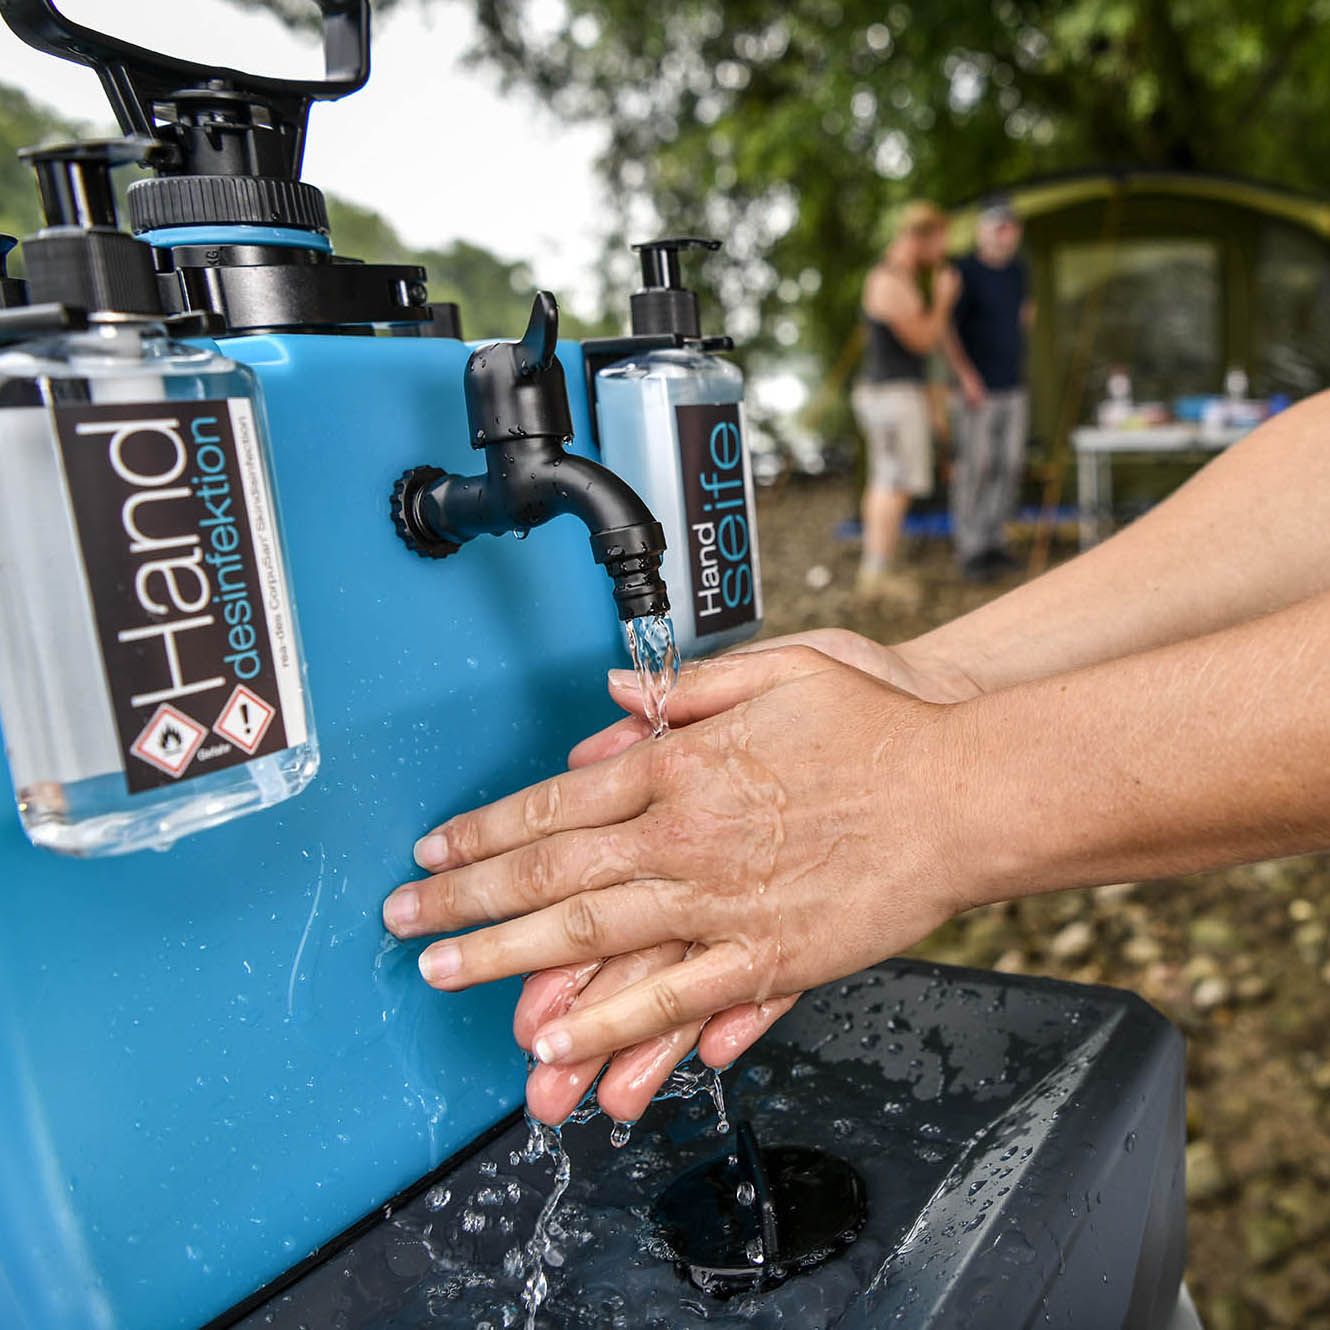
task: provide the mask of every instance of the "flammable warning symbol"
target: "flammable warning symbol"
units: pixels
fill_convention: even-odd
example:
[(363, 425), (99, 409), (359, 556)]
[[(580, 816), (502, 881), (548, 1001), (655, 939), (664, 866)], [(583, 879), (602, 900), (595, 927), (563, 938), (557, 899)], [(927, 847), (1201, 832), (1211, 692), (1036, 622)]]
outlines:
[(207, 733), (205, 728), (180, 711), (167, 704), (161, 704), (129, 750), (144, 761), (173, 777), (179, 777), (189, 764)]
[(251, 756), (256, 752), (277, 710), (244, 685), (237, 685), (212, 727), (216, 733)]

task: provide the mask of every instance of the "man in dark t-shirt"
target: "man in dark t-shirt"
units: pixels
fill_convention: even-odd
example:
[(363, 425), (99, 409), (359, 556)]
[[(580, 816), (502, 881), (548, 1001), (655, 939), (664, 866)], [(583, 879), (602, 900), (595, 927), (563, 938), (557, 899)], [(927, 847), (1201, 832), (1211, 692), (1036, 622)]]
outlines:
[(955, 264), (961, 278), (961, 291), (943, 348), (957, 376), (960, 392), (951, 493), (953, 536), (957, 558), (967, 579), (988, 580), (1014, 565), (1005, 548), (1004, 527), (1014, 512), (1023, 471), (1028, 420), (1028, 402), (1024, 377), (1024, 332), (1032, 317), (1026, 269), (1018, 254), (1022, 226), (1006, 200), (994, 200), (985, 207), (978, 220), (975, 251)]

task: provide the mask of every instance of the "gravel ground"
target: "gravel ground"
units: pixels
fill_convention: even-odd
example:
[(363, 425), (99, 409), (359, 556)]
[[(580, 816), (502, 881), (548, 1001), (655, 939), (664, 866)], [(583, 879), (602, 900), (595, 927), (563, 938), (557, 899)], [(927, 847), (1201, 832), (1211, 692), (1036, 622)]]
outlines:
[[(1114, 985), (1139, 992), (1173, 1020), (1188, 1037), (1190, 1282), (1207, 1330), (1330, 1330), (1330, 894), (1330, 857), (1316, 856), (1190, 877), (1063, 893), (975, 911), (937, 931), (918, 951), (934, 960)], [(910, 556), (926, 594), (919, 614), (905, 615), (862, 605), (851, 594), (857, 548), (836, 538), (835, 525), (852, 511), (851, 491), (841, 481), (798, 482), (760, 495), (759, 520), (769, 635), (823, 626), (846, 626), (881, 640), (901, 640), (961, 614), (1008, 587), (976, 588), (960, 582), (941, 543), (919, 543)]]

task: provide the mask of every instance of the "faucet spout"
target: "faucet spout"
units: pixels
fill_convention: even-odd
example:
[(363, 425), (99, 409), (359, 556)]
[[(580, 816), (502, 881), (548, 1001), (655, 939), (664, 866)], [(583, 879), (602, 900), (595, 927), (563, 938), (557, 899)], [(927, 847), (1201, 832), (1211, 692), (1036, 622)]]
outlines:
[(578, 517), (589, 533), (593, 556), (611, 577), (617, 612), (622, 620), (669, 612), (668, 594), (659, 569), (665, 546), (664, 531), (640, 496), (614, 472), (596, 462), (565, 451), (572, 429), (562, 368), (555, 357), (559, 313), (552, 294), (538, 293), (529, 327), (521, 341), (481, 347), (468, 361), (465, 386), (472, 445), (485, 453), (485, 472), (463, 477), (432, 467), (415, 467), (399, 480), (393, 499), (393, 514), (400, 536), (421, 555), (444, 558), (478, 535), (524, 532), (566, 513)]

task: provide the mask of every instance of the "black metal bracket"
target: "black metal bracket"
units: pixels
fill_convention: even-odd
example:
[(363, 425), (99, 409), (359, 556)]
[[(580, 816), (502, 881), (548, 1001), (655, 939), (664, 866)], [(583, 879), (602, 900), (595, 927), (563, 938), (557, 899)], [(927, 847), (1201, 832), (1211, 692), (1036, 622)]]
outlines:
[[(86, 331), (90, 325), (88, 311), (74, 306), (57, 303), (45, 303), (34, 305), (21, 305), (0, 310), (0, 345), (55, 333)], [(219, 336), (225, 331), (225, 322), (213, 313), (192, 311), (148, 321), (160, 323), (174, 338), (193, 338)]]
[(170, 311), (206, 311), (220, 316), (231, 333), (283, 330), (311, 331), (374, 325), (412, 325), (433, 331), (433, 311), (429, 303), (425, 269), (415, 265), (373, 265), (294, 247), (242, 245), (190, 246), (155, 249), (159, 288), (164, 306)]
[(690, 347), (709, 353), (721, 353), (734, 350), (734, 339), (728, 336), (688, 338), (676, 333), (627, 335), (619, 337), (589, 339), (582, 342), (586, 386), (588, 397), (592, 441), (599, 448), (601, 444), (595, 390), (596, 377), (600, 370), (622, 359), (656, 350)]

